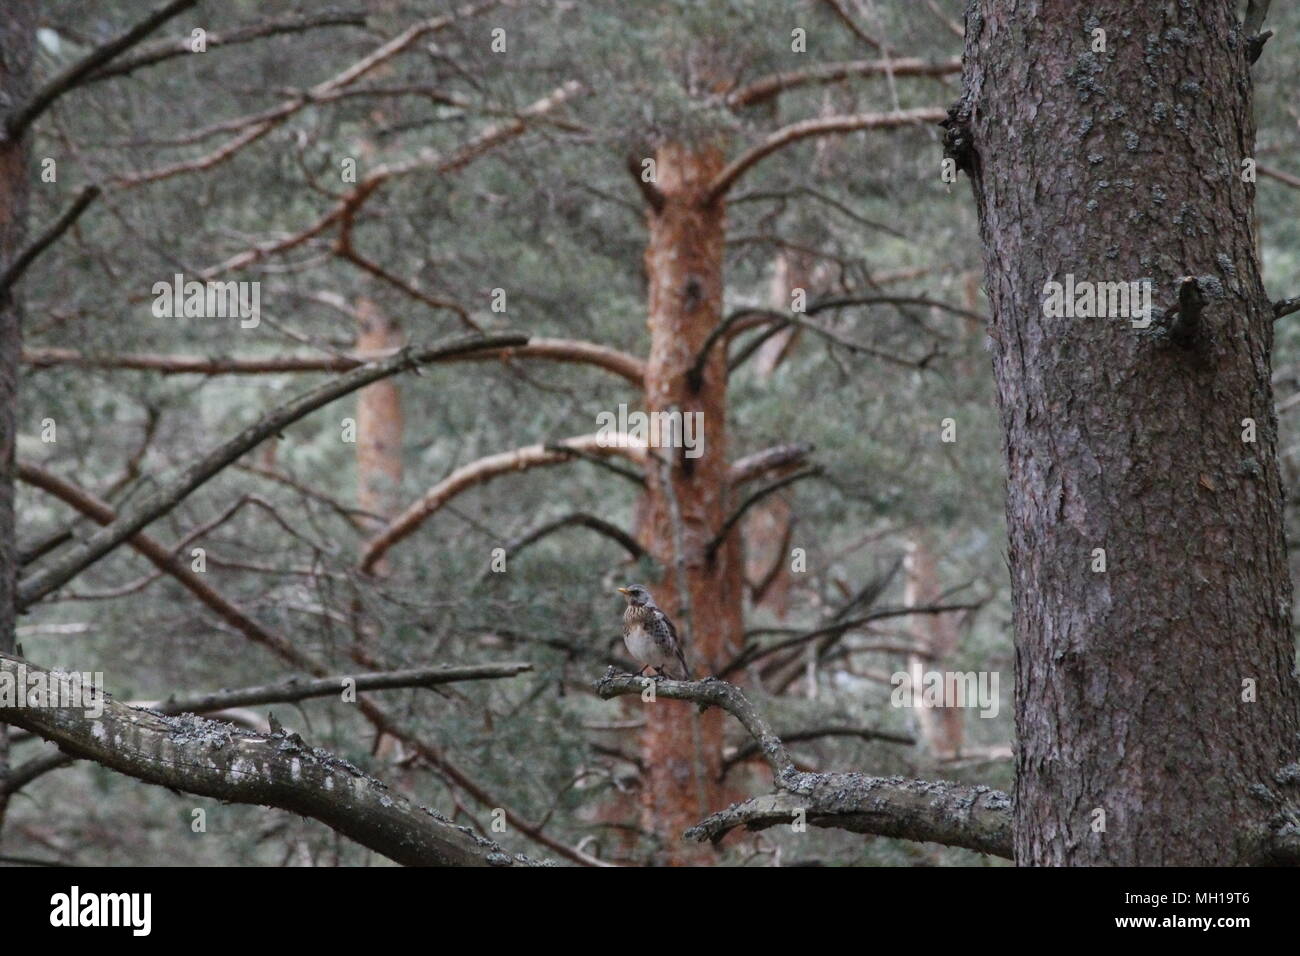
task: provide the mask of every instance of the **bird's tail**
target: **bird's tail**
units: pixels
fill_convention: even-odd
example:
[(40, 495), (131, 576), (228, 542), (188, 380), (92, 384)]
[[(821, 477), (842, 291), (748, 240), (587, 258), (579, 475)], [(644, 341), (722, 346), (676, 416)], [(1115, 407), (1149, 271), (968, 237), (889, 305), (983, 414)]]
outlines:
[(682, 676), (682, 680), (692, 680), (691, 672), (685, 658), (684, 653), (680, 647), (675, 648), (676, 658), (681, 670)]

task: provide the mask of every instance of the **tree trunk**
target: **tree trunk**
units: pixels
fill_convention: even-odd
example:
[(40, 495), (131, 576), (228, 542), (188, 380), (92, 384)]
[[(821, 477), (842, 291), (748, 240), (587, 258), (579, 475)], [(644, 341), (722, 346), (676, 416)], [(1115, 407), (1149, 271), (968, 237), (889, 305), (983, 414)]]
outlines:
[[(0, 652), (12, 653), (15, 647), (14, 618), (17, 553), (14, 501), (17, 391), (21, 340), (21, 306), (10, 291), (0, 298)], [(29, 94), (35, 20), (35, 6), (29, 3), (7, 4), (0, 11), (0, 108), (0, 123), (26, 102)], [(29, 188), (28, 169), (28, 136), (13, 142), (0, 135), (0, 274), (5, 271), (21, 251), (25, 236)], [(0, 781), (9, 771), (9, 726), (0, 723)], [(7, 799), (0, 787), (0, 831), (4, 821)]]
[[(788, 613), (793, 582), (789, 554), (794, 517), (787, 495), (778, 493), (753, 506), (744, 519), (743, 545), (746, 574), (753, 606), (770, 610), (778, 620), (783, 620)], [(790, 310), (794, 290), (801, 289), (813, 299), (815, 264), (805, 251), (781, 249), (775, 258), (770, 289), (770, 303), (773, 310)], [(776, 334), (761, 345), (755, 357), (755, 376), (767, 384), (798, 342), (799, 327), (793, 326)]]
[[(964, 152), (951, 129), (948, 143), (974, 181), (993, 317), (991, 333), (1008, 471), (1007, 512), (1015, 619), (1017, 759), (1014, 841), (1019, 864), (1230, 865), (1256, 862), (1276, 799), (1274, 774), (1295, 746), (1300, 698), (1294, 675), (1291, 603), (1270, 369), (1273, 316), (1260, 277), (1252, 224), (1253, 188), (1238, 175), (1255, 142), (1249, 65), (1232, 2), (1169, 3), (972, 0), (967, 16), (965, 93), (954, 119), (973, 137), (974, 152)], [(1153, 280), (1154, 321), (1143, 331), (1126, 318), (1051, 318), (1044, 311), (1045, 282)], [(1178, 279), (1191, 275), (1207, 301), (1199, 317), (1190, 296), (1176, 320), (1166, 315)], [(1243, 442), (1243, 418), (1257, 422), (1257, 442)], [(1106, 51), (1091, 53), (1098, 28), (1106, 30)], [(1094, 549), (1105, 549), (1105, 571), (1094, 571)]]
[[(703, 455), (687, 458), (681, 449), (655, 449), (671, 458), (671, 492), (664, 483), (662, 468), (653, 460), (647, 467), (648, 487), (640, 518), (640, 538), (666, 572), (653, 593), (687, 639), (687, 658), (696, 677), (713, 673), (738, 646), (742, 635), (742, 574), (736, 534), (710, 559), (708, 545), (728, 515), (728, 465), (726, 445), (726, 349), (712, 348), (698, 392), (689, 386), (686, 375), (706, 337), (721, 318), (725, 210), (721, 201), (710, 204), (703, 199), (708, 183), (723, 166), (723, 155), (715, 148), (661, 147), (655, 160), (662, 206), (649, 214), (650, 237), (645, 259), (649, 283), (649, 324), (651, 344), (645, 384), (647, 411), (703, 412)], [(643, 796), (645, 827), (661, 836), (673, 863), (702, 852), (681, 840), (681, 833), (724, 802), (719, 779), (723, 738), (723, 714), (712, 710), (700, 715), (692, 708), (662, 700), (648, 708), (642, 750), (645, 769)], [(684, 592), (690, 609), (681, 606)], [(679, 561), (686, 574), (679, 580)]]
[[(399, 386), (394, 380), (388, 379), (368, 386), (357, 393), (357, 501), (358, 508), (389, 520), (400, 511), (400, 494), (403, 472), (402, 454), (404, 423)], [(357, 303), (358, 332), (355, 349), (361, 354), (398, 349), (405, 343), (399, 326), (370, 299), (362, 298)], [(373, 533), (386, 524), (384, 520), (371, 520), (366, 522)]]
[[(926, 653), (909, 655), (908, 664), (913, 688), (922, 687), (926, 671), (948, 671), (960, 643), (961, 631), (955, 613), (919, 615), (911, 619), (910, 631), (917, 646)], [(905, 605), (914, 606), (943, 603), (943, 593), (937, 567), (937, 559), (930, 534), (919, 529), (912, 538), (905, 561)], [(960, 755), (964, 737), (964, 708), (940, 703), (928, 707), (923, 701), (914, 711), (923, 745), (932, 758), (952, 758)]]

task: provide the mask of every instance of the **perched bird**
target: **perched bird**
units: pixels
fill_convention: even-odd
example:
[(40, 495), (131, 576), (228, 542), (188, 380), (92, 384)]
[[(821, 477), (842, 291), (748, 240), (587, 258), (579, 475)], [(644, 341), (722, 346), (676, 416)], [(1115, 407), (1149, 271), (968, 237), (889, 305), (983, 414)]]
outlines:
[(639, 675), (648, 667), (653, 667), (661, 674), (684, 681), (691, 678), (679, 637), (671, 620), (655, 603), (649, 591), (643, 586), (634, 584), (617, 590), (628, 600), (623, 619), (623, 638), (629, 653), (642, 666)]

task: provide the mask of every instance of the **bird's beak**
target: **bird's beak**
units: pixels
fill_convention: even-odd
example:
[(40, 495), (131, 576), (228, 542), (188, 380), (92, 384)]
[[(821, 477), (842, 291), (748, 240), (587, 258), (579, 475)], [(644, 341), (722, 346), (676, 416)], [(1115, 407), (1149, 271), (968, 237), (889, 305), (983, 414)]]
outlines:
[(622, 587), (618, 587), (617, 591), (625, 596), (629, 594), (629, 589)]

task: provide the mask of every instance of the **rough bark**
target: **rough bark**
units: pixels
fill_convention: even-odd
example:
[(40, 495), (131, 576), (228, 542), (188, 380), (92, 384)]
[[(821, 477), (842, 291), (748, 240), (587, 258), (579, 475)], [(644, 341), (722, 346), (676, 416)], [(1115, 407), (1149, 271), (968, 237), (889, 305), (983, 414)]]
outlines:
[[(965, 91), (946, 141), (974, 182), (993, 316), (991, 333), (1008, 471), (1007, 507), (1015, 624), (1017, 759), (1015, 855), (1019, 864), (1230, 865), (1257, 862), (1282, 810), (1274, 773), (1294, 757), (1300, 712), (1270, 372), (1273, 314), (1262, 285), (1253, 232), (1253, 186), (1240, 181), (1241, 160), (1253, 154), (1254, 128), (1248, 55), (1231, 0), (1186, 4), (973, 0), (967, 14)], [(1046, 318), (1044, 283), (1069, 275), (1092, 282), (1152, 279), (1156, 321), (1143, 331), (1124, 318)], [(1199, 315), (1164, 315), (1183, 276), (1193, 276), (1206, 301)], [(1107, 52), (1092, 53), (1093, 29), (1106, 29)], [(1258, 422), (1258, 442), (1242, 442), (1245, 418)], [(1090, 570), (1095, 548), (1106, 550), (1105, 573)], [(1243, 701), (1244, 681), (1253, 681), (1258, 701)]]
[[(712, 349), (696, 389), (687, 378), (698, 352), (721, 318), (725, 216), (723, 199), (709, 199), (710, 185), (723, 167), (723, 155), (716, 147), (670, 144), (659, 149), (656, 159), (661, 204), (648, 210), (649, 238), (645, 259), (649, 285), (648, 321), (651, 344), (645, 379), (646, 410), (703, 414), (704, 444), (700, 458), (685, 458), (681, 449), (651, 449), (652, 453), (671, 459), (669, 480), (653, 458), (647, 466), (647, 492), (639, 519), (639, 537), (666, 573), (654, 590), (657, 601), (677, 623), (679, 634), (688, 635), (687, 658), (695, 673), (712, 673), (739, 645), (742, 633), (742, 567), (735, 533), (710, 558), (709, 545), (727, 517), (730, 481), (726, 435), (726, 350)], [(649, 705), (641, 753), (646, 770), (643, 789), (644, 828), (661, 835), (670, 849), (668, 862), (688, 862), (693, 851), (682, 846), (678, 835), (722, 800), (720, 780), (723, 731), (720, 713), (697, 715), (679, 706)]]
[[(228, 802), (273, 806), (317, 819), (338, 832), (398, 862), (409, 865), (500, 866), (531, 862), (524, 857), (507, 855), (499, 846), (415, 803), (338, 757), (309, 746), (294, 734), (261, 735), (192, 715), (170, 716), (133, 708), (107, 697), (99, 718), (76, 706), (0, 705), (0, 718), (57, 743), (61, 749), (147, 782)], [(53, 687), (67, 687), (69, 676), (43, 670), (18, 658), (0, 653), (0, 674), (20, 688), (37, 672)]]
[[(0, 294), (0, 653), (14, 650), (14, 615), (18, 560), (14, 507), (17, 384), (21, 349), (21, 312), (10, 288)], [(0, 11), (0, 111), (0, 125), (7, 129), (14, 109), (27, 100), (30, 90), (32, 53), (36, 12), (33, 4), (7, 4)], [(27, 136), (0, 137), (0, 274), (6, 273), (20, 254), (25, 236), (29, 187), (27, 168)], [(0, 722), (0, 780), (7, 774), (9, 765), (8, 728)], [(0, 794), (0, 828), (3, 824), (8, 799)]]

